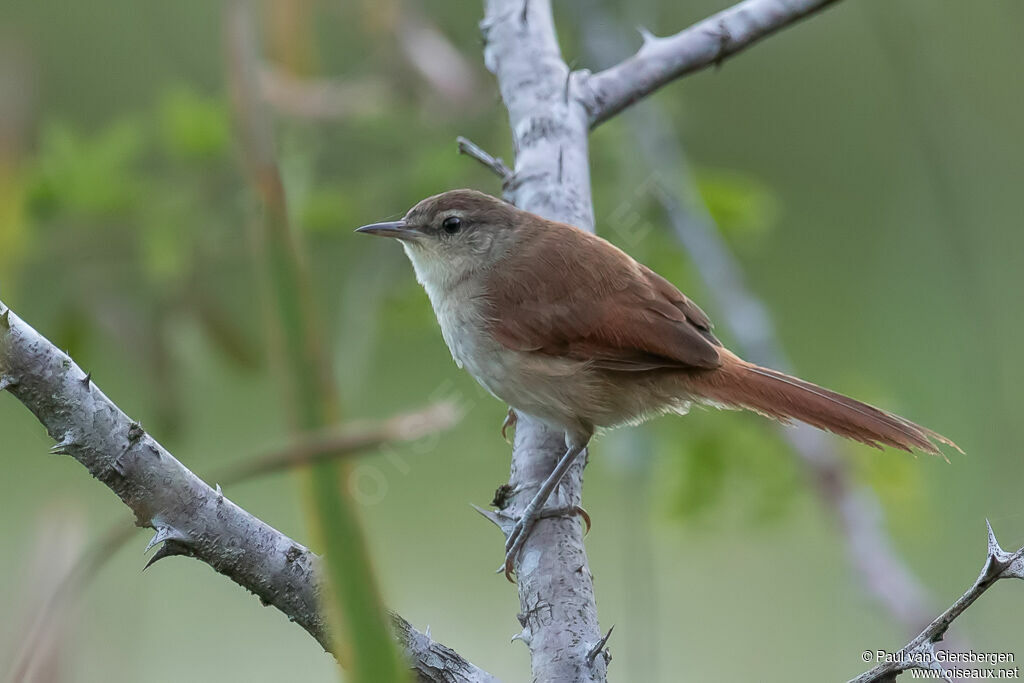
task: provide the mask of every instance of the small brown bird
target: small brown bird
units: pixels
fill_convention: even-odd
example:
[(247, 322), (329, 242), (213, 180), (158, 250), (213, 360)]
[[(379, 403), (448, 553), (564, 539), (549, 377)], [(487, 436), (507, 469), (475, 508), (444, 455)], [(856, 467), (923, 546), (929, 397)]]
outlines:
[(751, 410), (784, 423), (795, 419), (862, 443), (939, 454), (935, 441), (958, 447), (945, 437), (900, 417), (794, 377), (744, 361), (721, 345), (706, 314), (669, 282), (604, 239), (569, 225), (551, 221), (474, 190), (454, 190), (422, 200), (402, 220), (363, 226), (357, 231), (399, 239), (432, 303), (445, 340), (457, 365), (469, 371), (484, 388), (513, 408), (565, 432), (567, 452), (524, 511), (506, 542), (506, 575), (548, 497), (597, 429), (639, 423), (659, 414), (685, 414), (692, 403)]

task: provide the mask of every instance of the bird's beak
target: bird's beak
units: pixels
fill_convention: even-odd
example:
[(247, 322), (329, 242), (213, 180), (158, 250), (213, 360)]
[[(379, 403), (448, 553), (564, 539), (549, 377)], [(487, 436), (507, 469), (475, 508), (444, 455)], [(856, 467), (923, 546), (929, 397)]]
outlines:
[(388, 237), (394, 238), (402, 240), (415, 238), (419, 233), (413, 229), (408, 227), (404, 221), (393, 221), (370, 224), (357, 228), (356, 232)]

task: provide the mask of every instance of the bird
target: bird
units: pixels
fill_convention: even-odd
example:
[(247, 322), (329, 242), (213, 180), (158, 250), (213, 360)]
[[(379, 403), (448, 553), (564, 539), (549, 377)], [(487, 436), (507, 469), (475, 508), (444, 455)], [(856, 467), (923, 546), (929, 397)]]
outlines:
[(422, 199), (400, 220), (363, 225), (356, 232), (393, 238), (399, 241), (432, 305), (444, 339), (456, 364), (467, 371), (489, 392), (517, 413), (528, 415), (565, 434), (565, 453), (516, 521), (506, 539), (504, 571), (510, 581), (514, 561), (548, 498), (597, 430), (638, 424), (661, 414), (685, 414), (693, 404), (751, 411), (783, 423), (798, 421), (868, 445), (941, 455), (939, 443), (960, 450), (950, 439), (899, 416), (790, 375), (743, 360), (720, 342), (706, 313), (674, 285), (603, 238), (572, 225), (549, 220), (482, 192), (460, 188)]

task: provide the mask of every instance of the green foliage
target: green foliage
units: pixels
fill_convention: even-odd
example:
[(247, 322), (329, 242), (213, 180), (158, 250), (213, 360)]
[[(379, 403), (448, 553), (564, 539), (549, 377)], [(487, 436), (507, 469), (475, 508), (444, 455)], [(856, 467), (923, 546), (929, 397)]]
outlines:
[(779, 519), (788, 509), (800, 487), (800, 478), (792, 455), (782, 440), (774, 434), (772, 425), (757, 417), (732, 411), (696, 408), (685, 420), (666, 420), (658, 425), (664, 437), (659, 440), (662, 462), (673, 474), (672, 510), (679, 518), (691, 522), (705, 520), (713, 514), (725, 511), (733, 513), (744, 523), (762, 523)]
[(138, 165), (145, 150), (146, 142), (142, 125), (138, 119), (127, 117), (114, 122), (90, 137), (79, 133), (66, 123), (54, 121), (44, 127), (37, 156), (34, 177), (27, 198), (32, 214), (43, 218), (58, 213), (80, 214), (86, 217), (110, 217), (133, 207), (140, 199), (142, 187), (138, 175)]
[[(153, 424), (165, 435), (173, 435), (176, 415), (183, 413), (171, 381), (179, 372), (161, 323), (178, 310), (193, 318), (213, 346), (233, 357), (252, 357), (242, 316), (220, 301), (224, 287), (204, 286), (213, 278), (218, 278), (238, 261), (232, 198), (241, 186), (235, 178), (228, 140), (228, 124), (221, 101), (177, 87), (159, 100), (159, 105), (128, 113), (91, 129), (55, 118), (42, 127), (35, 154), (23, 164), (15, 181), (26, 188), (18, 199), (25, 235), (46, 235), (31, 248), (5, 251), (4, 268), (32, 283), (37, 273), (55, 275), (54, 263), (59, 264), (60, 288), (63, 292), (58, 342), (76, 345), (99, 331), (97, 310), (116, 318), (124, 341), (136, 349), (142, 373), (153, 385), (139, 389), (152, 399), (157, 415)], [(247, 272), (234, 269), (244, 282)]]
[(227, 110), (222, 100), (204, 97), (184, 86), (177, 86), (165, 93), (160, 102), (157, 113), (161, 143), (169, 154), (187, 161), (205, 162), (223, 157), (229, 146), (231, 139), (230, 122)]
[(695, 173), (698, 190), (712, 217), (720, 229), (729, 236), (759, 236), (771, 229), (777, 219), (779, 211), (779, 200), (775, 192), (754, 175), (734, 170), (710, 169), (700, 169)]
[(163, 211), (140, 224), (139, 236), (140, 258), (147, 277), (155, 281), (169, 284), (180, 281), (187, 273), (188, 261), (188, 251), (192, 242), (188, 239), (182, 239), (184, 233), (188, 236), (189, 231), (188, 224), (190, 218), (187, 211), (166, 203), (160, 207)]

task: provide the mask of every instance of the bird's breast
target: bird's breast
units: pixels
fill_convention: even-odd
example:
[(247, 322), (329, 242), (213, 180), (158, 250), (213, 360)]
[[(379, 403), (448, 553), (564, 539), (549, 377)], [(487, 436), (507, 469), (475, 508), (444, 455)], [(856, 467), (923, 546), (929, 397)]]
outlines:
[(507, 350), (495, 341), (488, 331), (489, 325), (479, 301), (468, 293), (456, 290), (443, 296), (430, 296), (443, 337), (456, 364), (465, 369), (493, 394), (500, 395), (499, 388), (509, 372)]

